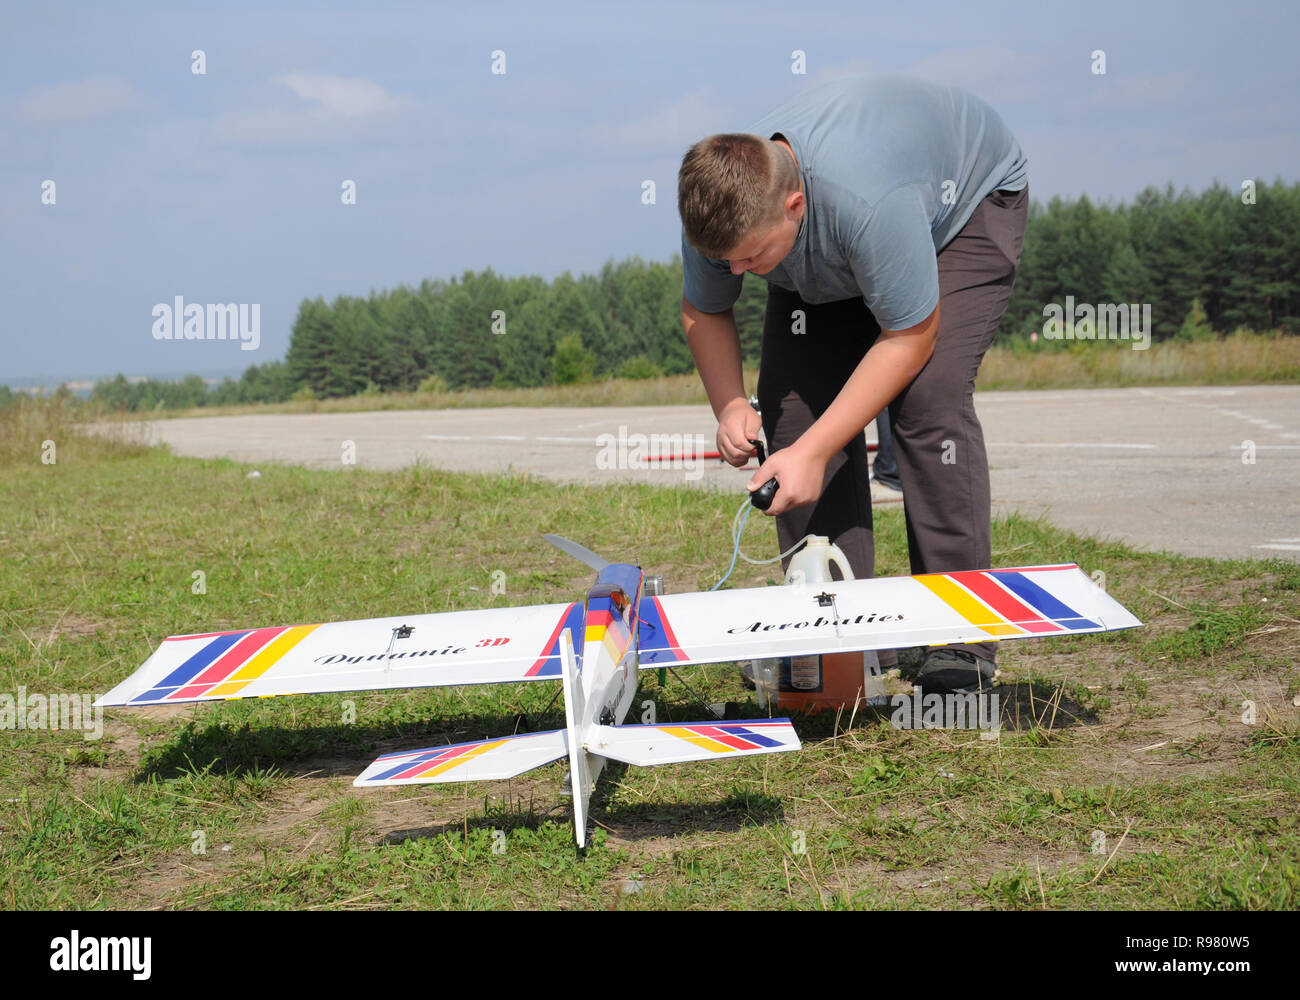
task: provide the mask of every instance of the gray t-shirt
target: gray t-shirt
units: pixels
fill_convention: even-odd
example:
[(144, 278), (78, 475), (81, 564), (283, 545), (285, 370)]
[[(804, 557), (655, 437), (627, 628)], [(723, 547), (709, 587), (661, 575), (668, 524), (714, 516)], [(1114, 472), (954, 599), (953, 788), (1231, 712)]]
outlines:
[[(861, 297), (883, 329), (904, 329), (924, 320), (940, 301), (936, 254), (958, 233), (984, 197), (995, 189), (1020, 190), (1027, 184), (1027, 161), (1016, 139), (990, 105), (959, 88), (891, 74), (841, 78), (810, 89), (766, 115), (746, 131), (767, 138), (785, 138), (799, 163), (807, 206), (793, 250), (764, 279), (815, 304)], [(684, 297), (699, 311), (713, 313), (728, 310), (740, 296), (743, 276), (731, 274), (728, 261), (705, 257), (687, 243), (683, 232)]]

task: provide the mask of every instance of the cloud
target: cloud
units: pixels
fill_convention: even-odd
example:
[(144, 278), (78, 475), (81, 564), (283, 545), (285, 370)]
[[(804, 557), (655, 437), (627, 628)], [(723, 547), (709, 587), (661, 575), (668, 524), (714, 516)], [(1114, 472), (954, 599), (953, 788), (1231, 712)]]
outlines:
[(347, 119), (385, 117), (400, 114), (415, 104), (410, 97), (390, 95), (381, 85), (364, 78), (348, 78), (329, 75), (290, 73), (274, 78), (272, 82), (289, 86), (301, 100), (315, 103), (314, 112), (326, 117), (339, 117)]
[(292, 145), (353, 137), (359, 128), (380, 125), (398, 118), (417, 107), (419, 103), (408, 95), (391, 95), (383, 86), (365, 78), (294, 72), (275, 77), (271, 82), (290, 89), (298, 100), (292, 105), (222, 113), (215, 121), (215, 133), (224, 140), (245, 144)]
[(728, 128), (729, 114), (727, 109), (715, 103), (706, 91), (686, 95), (668, 107), (633, 120), (613, 125), (595, 125), (583, 130), (587, 140), (609, 152), (622, 153), (634, 151), (682, 152), (688, 146), (705, 136)]
[(88, 119), (118, 112), (129, 107), (134, 103), (136, 95), (129, 83), (119, 77), (111, 76), (97, 76), (74, 82), (64, 83), (42, 90), (30, 92), (18, 101), (15, 110), (19, 118), (36, 124), (53, 125)]

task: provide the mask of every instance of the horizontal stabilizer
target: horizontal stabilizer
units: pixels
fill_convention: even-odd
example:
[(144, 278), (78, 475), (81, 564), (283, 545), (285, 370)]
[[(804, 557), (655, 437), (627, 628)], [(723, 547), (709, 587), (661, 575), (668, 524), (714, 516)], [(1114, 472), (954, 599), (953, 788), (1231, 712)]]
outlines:
[(789, 719), (762, 719), (732, 722), (610, 726), (594, 726), (584, 748), (589, 752), (634, 765), (647, 766), (701, 760), (710, 760), (799, 749), (801, 744)]
[(1073, 563), (1005, 569), (941, 573), (660, 596), (643, 598), (639, 610), (639, 667), (644, 668), (788, 656), (1094, 633), (1137, 627), (1142, 624)]
[(353, 783), (357, 786), (381, 786), (405, 784), (453, 782), (504, 779), (512, 777), (567, 756), (567, 743), (565, 730), (553, 730), (385, 755), (374, 762)]

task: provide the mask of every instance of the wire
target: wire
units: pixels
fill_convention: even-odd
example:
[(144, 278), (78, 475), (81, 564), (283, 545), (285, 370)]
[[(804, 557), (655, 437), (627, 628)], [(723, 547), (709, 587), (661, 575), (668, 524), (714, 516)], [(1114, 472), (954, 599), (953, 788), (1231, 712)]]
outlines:
[(744, 528), (750, 513), (754, 508), (747, 495), (733, 518), (732, 532), (733, 536), (733, 554), (730, 565), (726, 573), (710, 590), (717, 590), (722, 586), (734, 571), (738, 557), (753, 565), (765, 565), (777, 562), (792, 554), (807, 542), (808, 536), (803, 537), (787, 550), (772, 558), (760, 560), (749, 557), (741, 550), (740, 543)]
[(747, 497), (741, 509), (738, 509), (733, 519), (732, 531), (733, 539), (733, 554), (729, 568), (724, 575), (710, 590), (718, 590), (730, 576), (734, 570), (739, 552), (740, 534), (748, 517), (748, 511), (743, 508), (753, 508)]

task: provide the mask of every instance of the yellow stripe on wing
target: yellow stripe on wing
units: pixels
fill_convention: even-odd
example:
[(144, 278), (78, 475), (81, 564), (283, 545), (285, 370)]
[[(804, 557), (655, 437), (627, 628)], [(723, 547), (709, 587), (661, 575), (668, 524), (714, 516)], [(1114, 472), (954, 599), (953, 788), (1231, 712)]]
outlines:
[(441, 774), (453, 768), (466, 761), (505, 744), (507, 740), (498, 740), (483, 744), (473, 749), (411, 776), (413, 778), (430, 778)]
[(1021, 635), (1024, 630), (1010, 624), (1006, 620), (973, 596), (948, 577), (940, 574), (918, 576), (914, 577), (951, 608), (971, 623), (993, 636)]
[(208, 697), (230, 697), (237, 694), (250, 683), (260, 677), (308, 635), (320, 626), (319, 624), (294, 626), (290, 628), (264, 647), (222, 684), (217, 686), (208, 693)]
[(710, 751), (717, 753), (731, 752), (734, 748), (708, 737), (686, 728), (660, 726), (660, 730), (666, 733), (688, 741)]

